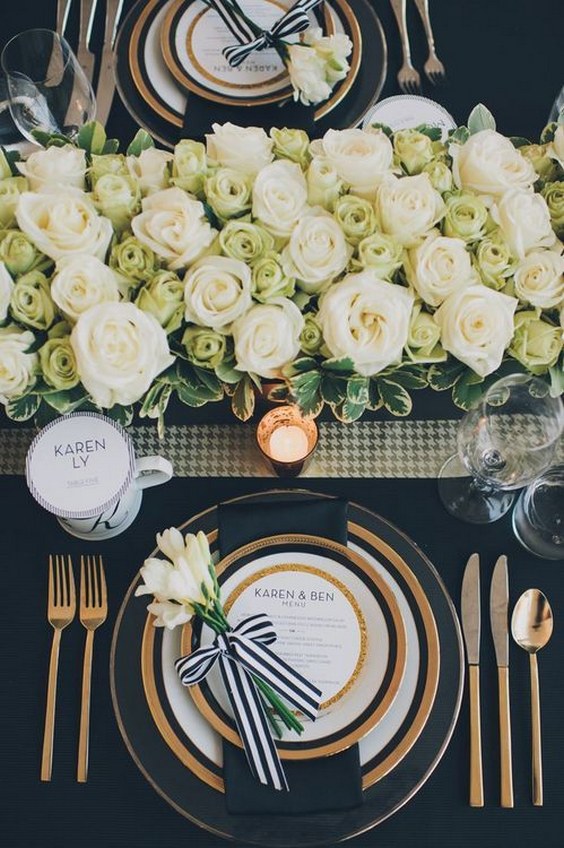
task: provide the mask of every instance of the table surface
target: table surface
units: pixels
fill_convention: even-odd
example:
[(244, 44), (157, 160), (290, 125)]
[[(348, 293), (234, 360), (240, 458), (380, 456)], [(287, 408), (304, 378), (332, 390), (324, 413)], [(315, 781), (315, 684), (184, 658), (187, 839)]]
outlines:
[[(145, 492), (141, 516), (122, 536), (95, 546), (105, 559), (110, 601), (109, 621), (96, 633), (93, 684), (91, 759), (88, 784), (75, 783), (81, 668), (84, 632), (77, 621), (65, 632), (62, 642), (53, 780), (49, 785), (38, 781), (51, 631), (45, 619), (48, 553), (72, 553), (76, 564), (86, 546), (68, 536), (30, 497), (20, 470), (29, 432), (0, 420), (0, 497), (4, 551), (4, 652), (0, 738), (4, 779), (0, 800), (3, 843), (11, 848), (59, 848), (64, 844), (110, 848), (153, 848), (181, 844), (218, 848), (224, 842), (198, 829), (172, 810), (150, 787), (129, 757), (116, 725), (110, 699), (108, 669), (112, 625), (126, 589), (142, 561), (154, 545), (154, 533), (226, 498), (296, 484), (268, 478), (266, 469), (234, 459), (231, 464), (198, 461), (199, 441), (205, 435), (208, 458), (221, 443), (248, 445), (251, 429), (228, 423), (225, 408), (211, 407), (193, 412), (177, 409), (164, 451), (175, 448), (181, 475), (165, 486)], [(530, 801), (530, 747), (527, 656), (511, 645), (511, 669), (515, 810), (500, 810), (496, 678), (492, 643), (485, 614), (482, 641), (482, 713), (486, 807), (480, 811), (468, 808), (468, 709), (466, 695), (454, 738), (434, 774), (410, 804), (380, 827), (353, 840), (355, 846), (442, 848), (522, 846), (541, 837), (545, 848), (562, 846), (560, 805), (564, 786), (561, 753), (564, 740), (562, 663), (564, 659), (564, 629), (560, 624), (564, 584), (563, 568), (526, 555), (513, 538), (508, 515), (494, 526), (479, 528), (463, 525), (443, 512), (436, 493), (435, 467), (420, 468), (414, 460), (422, 450), (435, 458), (447, 448), (453, 429), (447, 423), (425, 426), (423, 419), (457, 417), (445, 396), (422, 393), (410, 422), (394, 422), (381, 413), (350, 431), (327, 429), (321, 444), (333, 441), (333, 454), (326, 452), (315, 476), (302, 482), (311, 490), (348, 497), (392, 520), (415, 540), (435, 564), (458, 607), (463, 568), (470, 553), (478, 549), (482, 558), (482, 601), (486, 611), (491, 570), (500, 552), (509, 555), (511, 603), (531, 584), (544, 590), (552, 602), (556, 623), (553, 639), (539, 659), (545, 747), (545, 807), (533, 808)], [(438, 51), (447, 68), (448, 83), (438, 90), (425, 86), (423, 93), (437, 98), (462, 122), (475, 102), (484, 101), (496, 116), (501, 132), (536, 137), (542, 128), (563, 78), (560, 1), (546, 0), (538, 10), (523, 0), (479, 0), (465, 5), (438, 0), (431, 4)], [(55, 0), (20, 0), (3, 11), (0, 44), (25, 27), (54, 25)], [(383, 95), (397, 94), (395, 75), (400, 59), (399, 43), (389, 3), (377, 2), (389, 46), (389, 72)], [(107, 129), (125, 141), (135, 133), (135, 127), (116, 97)], [(424, 37), (412, 3), (408, 15), (415, 63), (420, 67), (426, 56)], [(389, 447), (407, 432), (411, 448), (400, 461)], [(141, 444), (154, 443), (153, 430), (139, 431)], [(349, 450), (358, 436), (362, 450)]]

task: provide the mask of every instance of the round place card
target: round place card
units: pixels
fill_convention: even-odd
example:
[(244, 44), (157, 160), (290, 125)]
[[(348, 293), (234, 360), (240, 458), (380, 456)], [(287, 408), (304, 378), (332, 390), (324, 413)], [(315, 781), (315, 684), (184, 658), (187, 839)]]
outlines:
[(434, 101), (425, 97), (410, 95), (398, 95), (381, 100), (365, 116), (362, 123), (363, 129), (373, 124), (382, 124), (389, 127), (395, 131), (425, 125), (441, 128), (443, 139), (445, 139), (449, 130), (456, 129), (457, 125), (454, 119), (446, 109)]

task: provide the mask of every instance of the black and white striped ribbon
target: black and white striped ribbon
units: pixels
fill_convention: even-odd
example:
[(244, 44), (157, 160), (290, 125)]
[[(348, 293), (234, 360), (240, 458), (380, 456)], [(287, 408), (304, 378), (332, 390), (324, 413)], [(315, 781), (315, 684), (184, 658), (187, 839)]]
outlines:
[(236, 723), (251, 771), (260, 782), (277, 790), (288, 790), (288, 783), (270, 729), (263, 701), (252, 676), (262, 679), (277, 693), (311, 719), (316, 719), (322, 695), (321, 691), (267, 647), (277, 639), (271, 620), (261, 612), (243, 620), (231, 631), (217, 635), (213, 643), (177, 660), (174, 665), (183, 685), (190, 686), (203, 680), (217, 661), (233, 709)]

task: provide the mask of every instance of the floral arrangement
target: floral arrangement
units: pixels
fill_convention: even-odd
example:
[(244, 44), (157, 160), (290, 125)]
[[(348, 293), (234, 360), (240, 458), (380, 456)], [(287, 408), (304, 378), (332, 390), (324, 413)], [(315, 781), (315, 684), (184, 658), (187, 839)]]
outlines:
[(256, 392), (269, 383), (270, 398), (298, 403), (305, 415), (317, 415), (327, 403), (339, 420), (351, 421), (382, 405), (395, 415), (408, 415), (412, 389), (451, 390), (454, 403), (466, 409), (502, 371), (526, 370), (544, 378), (555, 396), (563, 392), (564, 255), (564, 123), (548, 126), (538, 144), (499, 135), (489, 111), (479, 105), (464, 126), (442, 141), (438, 129), (423, 127), (393, 133), (384, 126), (328, 132), (312, 142), (303, 131), (215, 125), (205, 144), (183, 139), (172, 152), (155, 149), (149, 135), (140, 131), (124, 155), (98, 124), (85, 126), (73, 146), (63, 137), (41, 137), (46, 147), (19, 162), (13, 154), (0, 153), (0, 400), (11, 418), (40, 420), (82, 408), (104, 410), (127, 425), (137, 403), (141, 415), (157, 418), (162, 429), (166, 407), (173, 394), (190, 407), (230, 397), (234, 414), (245, 421), (252, 415)]

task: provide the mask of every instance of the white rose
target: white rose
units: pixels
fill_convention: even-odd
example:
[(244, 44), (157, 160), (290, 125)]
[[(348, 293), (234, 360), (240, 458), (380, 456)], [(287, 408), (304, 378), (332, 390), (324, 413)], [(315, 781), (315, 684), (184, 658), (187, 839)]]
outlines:
[(294, 100), (298, 100), (305, 105), (312, 105), (317, 104), (325, 100), (330, 96), (332, 88), (326, 79), (326, 62), (314, 49), (302, 44), (295, 44), (287, 46), (289, 59), (287, 68), (294, 91)]
[(127, 405), (138, 401), (149, 388), (156, 376), (175, 361), (169, 350), (166, 333), (154, 317), (130, 303), (103, 303), (94, 306), (80, 316), (71, 333), (70, 340), (75, 354), (78, 372), (82, 383), (97, 405), (104, 408), (111, 408), (114, 404)]
[(263, 168), (258, 174), (253, 185), (252, 198), (252, 216), (257, 219), (274, 235), (287, 238), (307, 206), (307, 187), (305, 178), (299, 165), (287, 160), (279, 160)]
[(513, 145), (509, 139), (491, 129), (486, 129), (472, 135), (463, 145), (451, 144), (448, 150), (454, 162), (452, 167), (454, 180), (457, 187), (487, 195), (498, 196), (510, 188), (530, 188), (537, 178), (533, 165)]
[(393, 147), (386, 135), (379, 131), (354, 129), (328, 130), (322, 138), (311, 143), (310, 148), (313, 155), (320, 155), (326, 158), (344, 182), (350, 185), (352, 193), (373, 198), (377, 187), (391, 170), (393, 161)]
[(26, 352), (35, 340), (34, 334), (28, 330), (24, 331), (14, 325), (9, 326), (0, 328), (0, 402), (6, 404), (11, 398), (21, 395), (34, 383), (36, 370), (38, 366), (38, 354)]
[(16, 218), (20, 229), (31, 238), (37, 249), (56, 261), (65, 256), (80, 254), (88, 254), (104, 260), (113, 234), (112, 224), (108, 219), (99, 215), (93, 203), (87, 195), (77, 189), (65, 187), (56, 189), (52, 187), (39, 193), (25, 192), (20, 196), (16, 211)]
[(281, 369), (296, 358), (300, 349), (300, 335), (304, 326), (304, 318), (297, 306), (291, 300), (282, 297), (274, 298), (269, 304), (257, 304), (235, 322), (232, 328), (235, 349), (236, 369), (246, 372), (250, 372), (265, 378), (275, 378), (280, 376)]
[(156, 192), (145, 198), (142, 203), (142, 212), (132, 219), (131, 227), (136, 238), (165, 260), (169, 269), (176, 270), (183, 268), (200, 257), (214, 239), (216, 232), (210, 225), (205, 216), (203, 204), (186, 194), (182, 189), (175, 187)]
[(319, 293), (325, 287), (346, 268), (352, 249), (347, 243), (344, 235), (337, 221), (327, 213), (315, 214), (316, 210), (312, 210), (311, 214), (303, 216), (292, 232), (289, 242), (282, 253), (282, 266), (286, 276), (297, 278), (300, 287), (309, 294)]
[(466, 287), (476, 281), (470, 256), (462, 239), (440, 236), (437, 232), (433, 232), (417, 247), (408, 252), (408, 261), (405, 267), (408, 280), (425, 302), (431, 306), (436, 307), (453, 292)]
[(522, 189), (510, 189), (501, 196), (491, 209), (491, 217), (499, 226), (503, 236), (513, 255), (521, 260), (531, 250), (541, 247), (549, 247), (555, 243), (556, 237), (552, 229), (550, 214), (545, 199), (541, 195)]
[(548, 147), (547, 151), (547, 155), (558, 162), (563, 169), (564, 167), (564, 125), (559, 124), (556, 129), (553, 140)]
[(540, 250), (529, 253), (518, 265), (514, 275), (514, 281), (515, 293), (519, 299), (542, 309), (548, 309), (558, 306), (564, 299), (564, 257), (554, 250)]
[(273, 142), (262, 128), (252, 127), (240, 127), (230, 123), (222, 124), (212, 124), (213, 134), (206, 135), (206, 144), (208, 157), (221, 165), (241, 172), (253, 176), (273, 160)]
[(411, 291), (398, 285), (379, 279), (375, 271), (368, 269), (360, 273), (347, 275), (343, 280), (333, 285), (322, 297), (318, 318), (321, 324), (325, 343), (334, 357), (349, 357), (360, 375), (370, 376), (401, 360), (402, 352), (408, 338), (410, 319), (414, 297)]
[(493, 372), (500, 366), (504, 352), (512, 339), (514, 327), (512, 319), (519, 301), (512, 297), (479, 284), (468, 287), (449, 296), (434, 314), (434, 318), (441, 330), (441, 341), (443, 348), (472, 369), (480, 376), (484, 377)]
[(169, 183), (170, 172), (169, 165), (174, 159), (173, 153), (155, 148), (147, 148), (141, 152), (139, 156), (127, 156), (126, 163), (130, 176), (134, 178), (139, 185), (142, 195), (147, 195), (166, 188)]
[(118, 279), (111, 269), (94, 256), (80, 255), (65, 257), (57, 262), (55, 272), (51, 282), (51, 295), (52, 299), (66, 318), (73, 322), (77, 320), (83, 312), (102, 302), (117, 302), (119, 298)]
[(39, 191), (46, 187), (70, 186), (81, 190), (85, 188), (86, 159), (85, 151), (71, 145), (60, 147), (53, 146), (31, 154), (26, 161), (16, 163), (18, 170), (28, 179), (30, 190)]
[(5, 262), (0, 262), (0, 323), (6, 319), (13, 289), (14, 289), (14, 282), (4, 263)]
[(190, 268), (184, 279), (185, 291), (185, 321), (226, 332), (233, 321), (246, 312), (252, 306), (251, 290), (252, 276), (250, 267), (240, 260), (218, 256), (204, 258)]
[(413, 247), (444, 217), (445, 205), (440, 194), (434, 189), (427, 172), (419, 175), (399, 178), (390, 177), (379, 187), (376, 198), (376, 210), (383, 232), (390, 235), (401, 244), (407, 247)]

